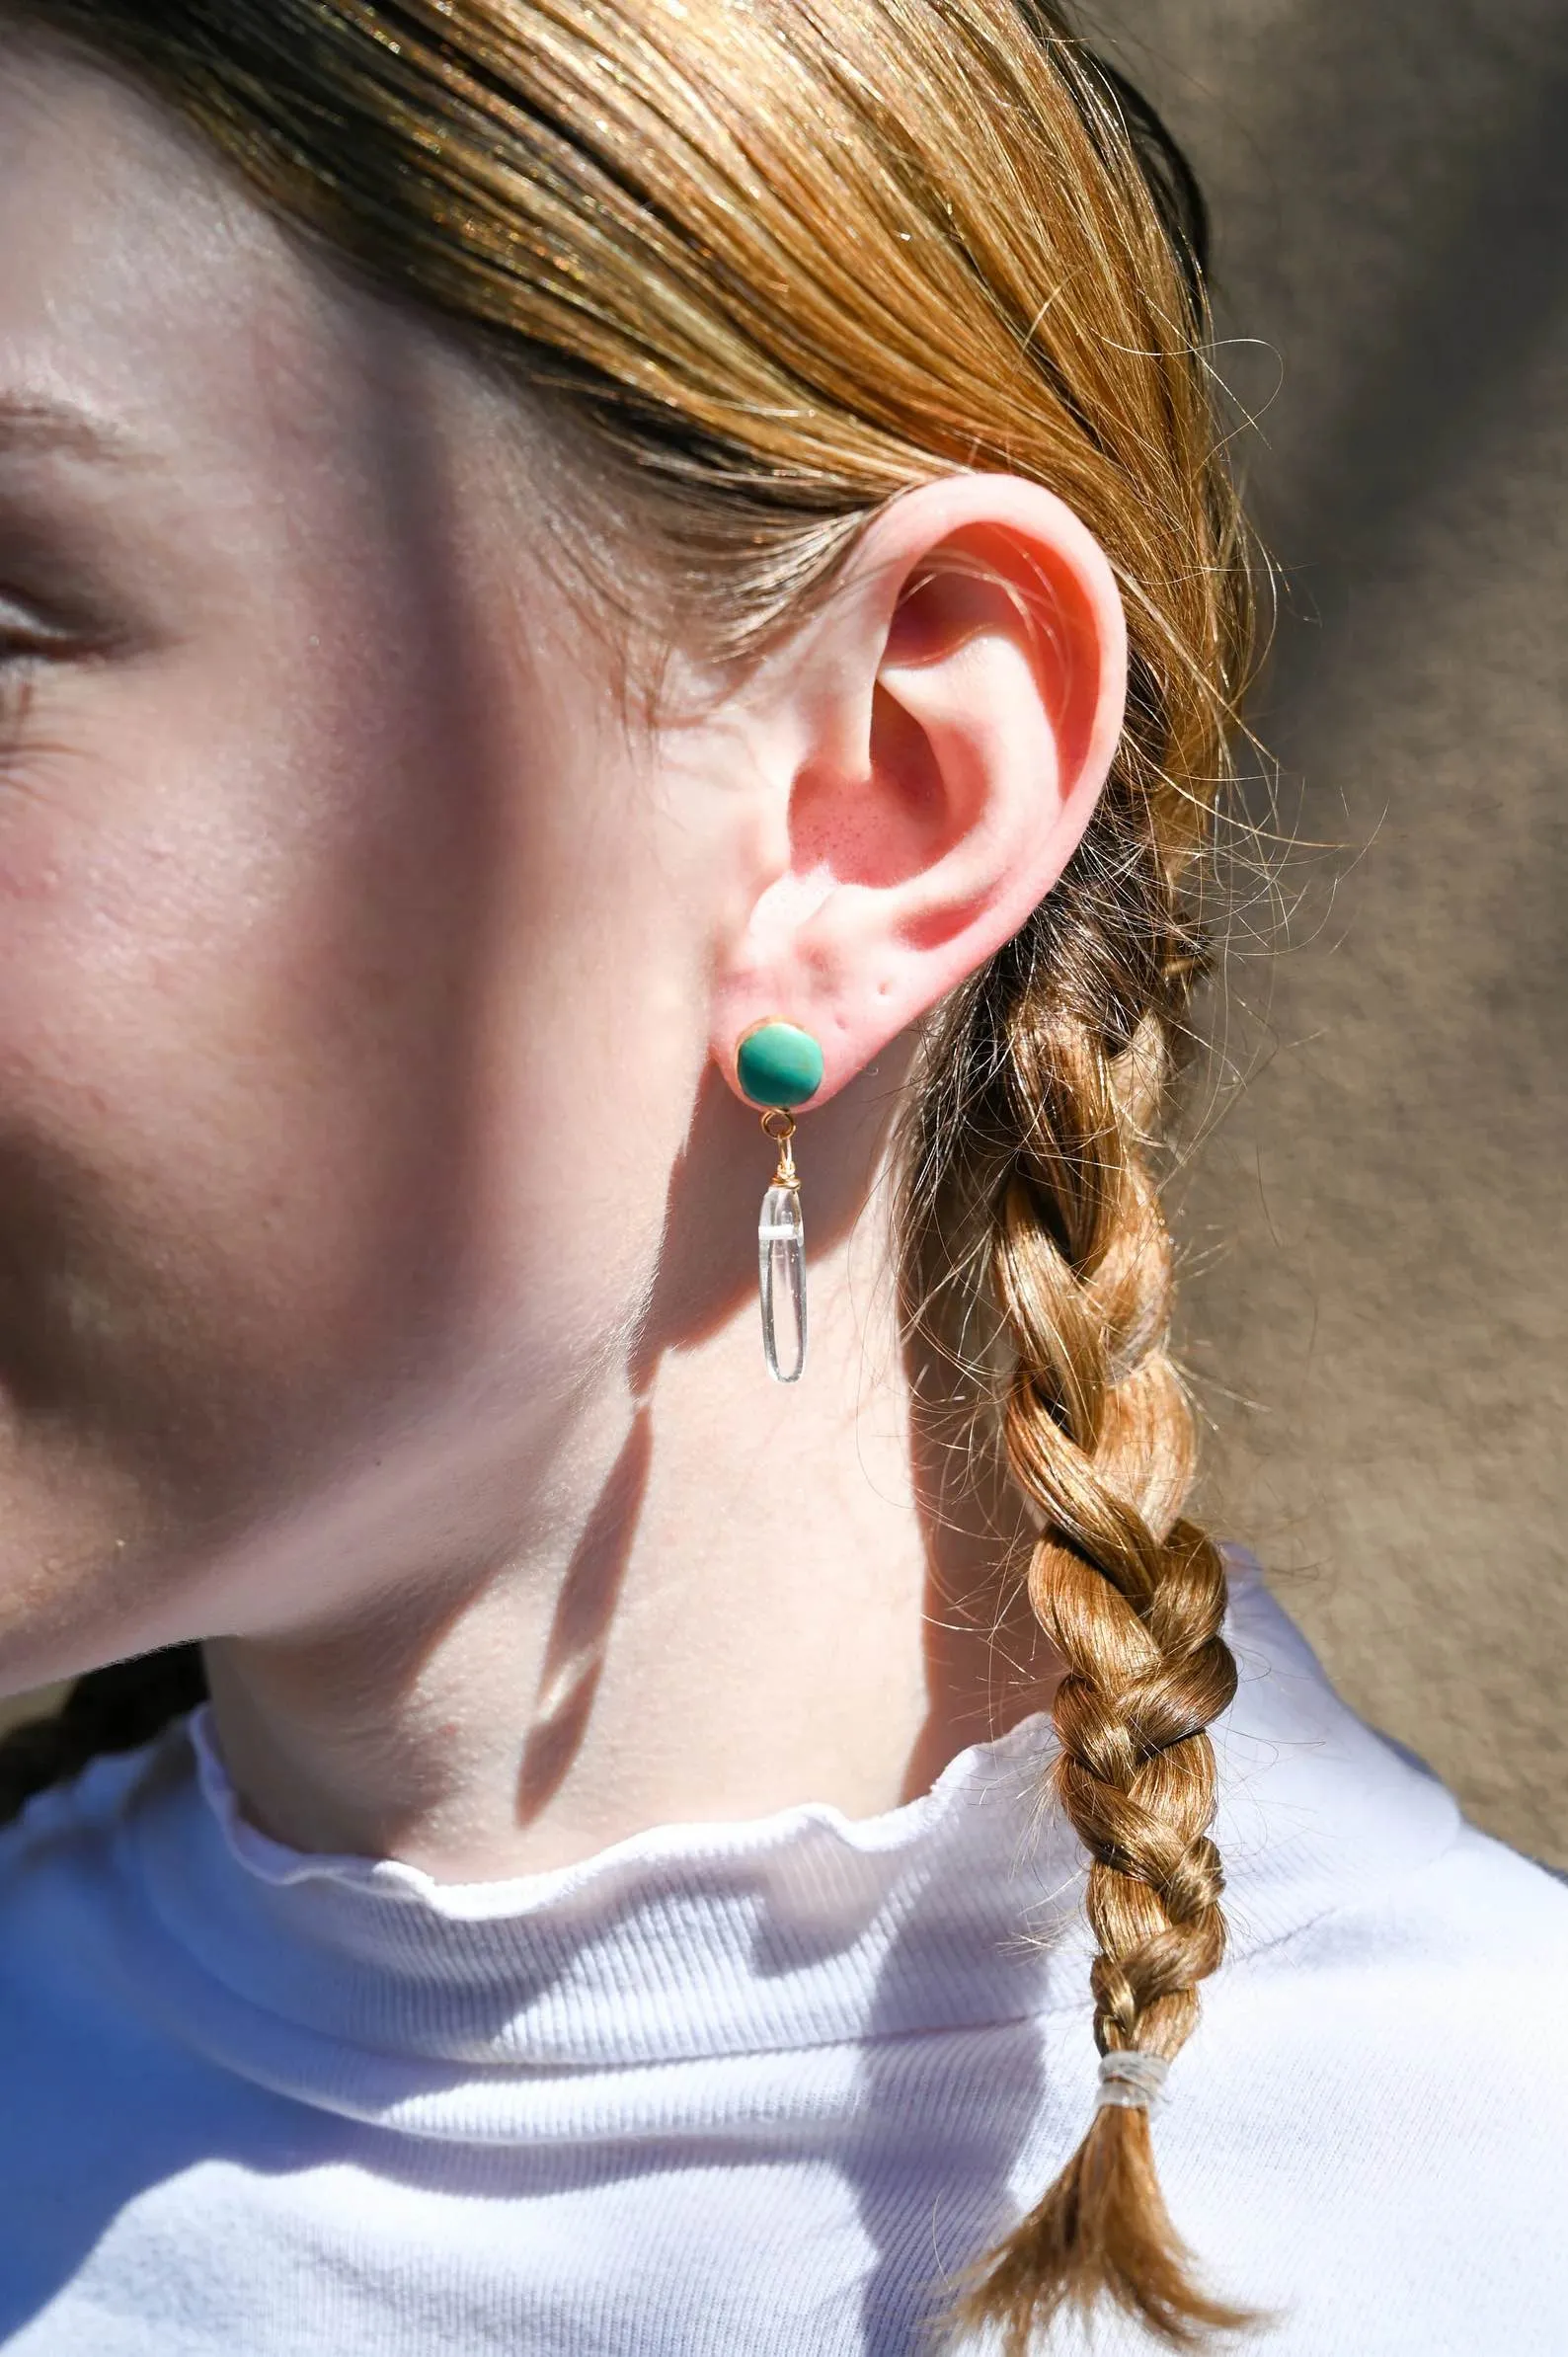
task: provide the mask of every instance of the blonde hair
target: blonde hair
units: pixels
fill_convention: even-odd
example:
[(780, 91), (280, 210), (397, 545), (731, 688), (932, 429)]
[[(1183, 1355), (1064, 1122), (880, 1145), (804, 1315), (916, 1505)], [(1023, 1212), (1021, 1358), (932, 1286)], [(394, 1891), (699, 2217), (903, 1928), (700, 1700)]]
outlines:
[[(1062, 1660), (1056, 1788), (1087, 1851), (1094, 2033), (1101, 2048), (1176, 2054), (1223, 1948), (1210, 1723), (1234, 1690), (1218, 1551), (1181, 1513), (1190, 1475), (1191, 1420), (1166, 1349), (1170, 1253), (1149, 1162), (1189, 996), (1204, 964), (1196, 907), (1247, 649), (1249, 600), (1240, 527), (1213, 418), (1196, 196), (1154, 118), (1044, 0), (27, 0), (18, 12), (128, 66), (204, 130), (266, 200), (374, 279), (456, 321), (631, 486), (688, 622), (731, 659), (754, 654), (823, 587), (870, 514), (908, 486), (962, 469), (1009, 471), (1050, 485), (1098, 536), (1121, 584), (1132, 640), (1128, 725), (1098, 815), (1059, 888), (931, 1027), (903, 1141), (902, 1251), (908, 1312), (993, 1422), (1040, 1533), (1028, 1574), (1032, 1605)], [(1061, 2305), (1116, 2301), (1173, 2343), (1239, 2319), (1196, 2287), (1158, 2188), (1144, 2110), (1102, 2108), (1056, 2182), (976, 2277), (963, 2311), (1016, 2354)]]

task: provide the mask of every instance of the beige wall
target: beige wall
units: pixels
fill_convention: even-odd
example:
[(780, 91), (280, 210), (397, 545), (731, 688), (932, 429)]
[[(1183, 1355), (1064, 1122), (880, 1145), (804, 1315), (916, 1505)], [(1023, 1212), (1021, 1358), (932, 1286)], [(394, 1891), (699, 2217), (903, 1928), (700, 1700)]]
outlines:
[(1231, 966), (1232, 1055), (1249, 1073), (1185, 1190), (1188, 1354), (1214, 1420), (1210, 1509), (1255, 1544), (1356, 1705), (1434, 1761), (1484, 1825), (1557, 1862), (1568, 1862), (1568, 1570), (1564, 1542), (1564, 1052), (1568, 1006), (1568, 8), (1544, 0), (1115, 0), (1121, 56), (1186, 142), (1214, 202), (1225, 332), (1264, 344), (1220, 353), (1219, 368), (1265, 416), (1245, 444), (1256, 510), (1285, 572), (1288, 605), (1256, 722), (1284, 765), (1283, 817), (1307, 842), (1282, 873), (1286, 949), (1271, 971), (1242, 945)]
[(1214, 1419), (1208, 1502), (1227, 1528), (1252, 1538), (1354, 1702), (1433, 1760), (1488, 1827), (1568, 1863), (1568, 1752), (1561, 1726), (1568, 1633), (1562, 1484), (1563, 1322), (1564, 774), (1568, 761), (1568, 8), (1540, 0), (1121, 0), (1122, 59), (1152, 91), (1191, 149), (1214, 199), (1227, 329), (1264, 342), (1220, 354), (1223, 371), (1266, 416), (1247, 447), (1259, 512), (1288, 573), (1289, 612), (1258, 720), (1285, 766), (1284, 815), (1300, 836), (1342, 849), (1296, 855), (1282, 875), (1290, 947), (1272, 970), (1241, 943), (1231, 965), (1231, 1054), (1250, 1073), (1186, 1191), (1189, 1357)]

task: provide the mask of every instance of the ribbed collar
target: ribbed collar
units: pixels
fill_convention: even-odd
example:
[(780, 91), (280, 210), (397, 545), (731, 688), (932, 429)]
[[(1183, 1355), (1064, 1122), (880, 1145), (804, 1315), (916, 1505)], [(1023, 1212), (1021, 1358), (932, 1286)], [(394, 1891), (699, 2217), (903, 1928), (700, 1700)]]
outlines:
[[(1080, 1919), (1081, 1863), (1071, 1830), (1038, 1805), (1053, 1739), (1040, 1717), (957, 1757), (925, 1797), (869, 1821), (807, 1804), (749, 1823), (657, 1828), (564, 1870), (504, 1882), (445, 1885), (407, 1863), (300, 1853), (264, 1836), (242, 1817), (204, 1708), (132, 1761), (99, 1761), (82, 1780), (76, 1804), (103, 1824), (118, 1862), (122, 1903), (156, 1941), (158, 2007), (181, 2033), (253, 2078), (329, 2105), (377, 2116), (462, 2089), (464, 2134), (482, 2133), (492, 2091), (500, 2131), (508, 2081), (570, 2070), (611, 2071), (995, 2023), (1086, 2004), (1088, 1946)], [(1245, 1559), (1235, 1559), (1229, 1632), (1242, 1666), (1239, 1696), (1216, 1730), (1223, 1798), (1216, 1835), (1226, 1866), (1232, 1960), (1244, 1957), (1423, 1863), (1453, 1840), (1458, 1814), (1443, 1788), (1350, 1714)]]

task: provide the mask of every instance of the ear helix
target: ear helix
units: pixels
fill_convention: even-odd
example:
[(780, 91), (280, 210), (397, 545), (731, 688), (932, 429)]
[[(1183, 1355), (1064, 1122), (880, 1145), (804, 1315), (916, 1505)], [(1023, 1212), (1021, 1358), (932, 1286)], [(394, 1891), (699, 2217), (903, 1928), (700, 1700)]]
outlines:
[(780, 1019), (768, 1019), (749, 1028), (736, 1046), (736, 1076), (743, 1095), (763, 1109), (760, 1127), (779, 1149), (776, 1171), (763, 1199), (758, 1229), (759, 1284), (764, 1356), (769, 1374), (780, 1382), (795, 1382), (803, 1372), (808, 1338), (804, 1236), (799, 1178), (793, 1158), (794, 1109), (807, 1102), (822, 1085), (824, 1065), (821, 1045), (804, 1029)]

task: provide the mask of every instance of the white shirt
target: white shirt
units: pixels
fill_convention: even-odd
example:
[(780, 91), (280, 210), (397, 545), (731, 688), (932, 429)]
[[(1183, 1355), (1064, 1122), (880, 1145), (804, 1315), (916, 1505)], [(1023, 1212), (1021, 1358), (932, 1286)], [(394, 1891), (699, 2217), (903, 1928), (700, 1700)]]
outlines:
[[(73, 1784), (39, 1796), (0, 1842), (0, 2345), (18, 2357), (912, 2357), (931, 2299), (1038, 2194), (1087, 2123), (1095, 2080), (1078, 1851), (1066, 1826), (1032, 1827), (1046, 1722), (961, 1755), (925, 1798), (865, 1823), (811, 1804), (746, 1824), (656, 1829), (569, 1869), (507, 1883), (444, 1886), (406, 1864), (292, 1852), (242, 1821), (202, 1710), (137, 1754), (96, 1761)], [(1170, 2208), (1221, 2295), (1280, 2312), (1274, 2331), (1241, 2347), (1296, 2357), (1565, 2357), (1568, 2336), (1568, 1888), (1463, 1823), (1450, 1794), (1340, 1704), (1297, 1632), (1245, 1572), (1231, 1611), (1242, 1688), (1217, 1731), (1231, 1947), (1153, 2124)], [(1148, 2347), (1131, 2325), (1110, 2322), (1095, 2345), (1108, 2357)]]

